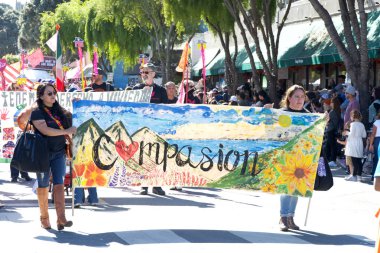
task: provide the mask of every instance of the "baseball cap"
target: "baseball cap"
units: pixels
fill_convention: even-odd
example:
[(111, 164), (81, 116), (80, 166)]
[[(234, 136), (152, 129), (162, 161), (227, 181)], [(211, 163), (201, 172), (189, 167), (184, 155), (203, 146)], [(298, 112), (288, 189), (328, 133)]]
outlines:
[(351, 94), (352, 95), (356, 95), (356, 89), (351, 85), (347, 85), (346, 90), (345, 88), (345, 93)]
[[(99, 75), (105, 76), (106, 75), (104, 71), (100, 68), (97, 68), (98, 74)], [(92, 75), (95, 76), (95, 72), (94, 71)]]
[(230, 99), (231, 102), (237, 102), (238, 100), (236, 96), (231, 96)]
[(147, 64), (143, 64), (140, 68), (140, 69), (143, 68), (149, 68), (154, 72), (155, 72), (157, 68), (154, 64), (150, 63), (145, 63)]

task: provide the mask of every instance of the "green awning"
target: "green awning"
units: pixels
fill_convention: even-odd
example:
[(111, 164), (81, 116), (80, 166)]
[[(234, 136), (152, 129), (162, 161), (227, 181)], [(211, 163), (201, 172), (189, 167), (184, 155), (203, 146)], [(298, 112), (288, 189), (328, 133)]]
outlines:
[[(281, 34), (278, 57), (278, 67), (282, 68), (294, 66), (300, 66), (324, 64), (337, 62), (341, 62), (342, 60), (325, 27), (323, 20), (318, 19), (316, 20), (293, 24), (284, 27)], [(368, 54), (371, 59), (380, 58), (380, 11), (373, 11), (368, 14)], [(207, 67), (206, 75), (216, 75), (225, 73), (225, 66), (224, 62), (225, 56), (224, 51), (222, 48), (221, 51)], [(246, 72), (251, 71), (250, 61), (243, 45), (239, 45), (239, 51), (236, 66), (239, 72)], [(343, 28), (340, 15), (333, 17), (334, 25), (339, 33), (342, 34)], [(262, 66), (255, 52), (254, 51), (253, 55), (257, 69), (262, 69)], [(262, 47), (264, 57), (266, 48)], [(251, 50), (255, 51), (255, 46), (251, 46)]]
[[(323, 20), (314, 20), (311, 22), (306, 22), (285, 27), (281, 33), (278, 64), (279, 68), (294, 66), (298, 66), (324, 64), (328, 63), (341, 62), (342, 60), (325, 27)], [(368, 37), (369, 58), (378, 58), (380, 55), (380, 11), (374, 11), (368, 14)], [(341, 17), (336, 15), (333, 19), (334, 24), (338, 32), (342, 34), (343, 29)]]
[[(206, 76), (223, 74), (225, 73), (225, 51), (221, 48), (221, 52), (213, 59), (211, 63), (207, 65), (206, 70)], [(247, 60), (250, 67), (249, 61), (248, 54), (246, 50), (245, 49), (244, 45), (239, 45), (238, 48), (238, 52), (235, 65), (238, 71), (239, 72), (243, 72), (247, 70), (245, 69)], [(262, 68), (260, 63), (256, 61), (256, 68), (260, 69)], [(256, 47), (252, 45), (251, 47), (251, 51), (254, 52)], [(194, 72), (194, 76), (199, 76), (201, 72), (201, 70), (200, 70), (198, 75), (195, 75), (198, 73)], [(230, 47), (230, 52), (232, 52), (236, 49)], [(232, 58), (234, 54), (235, 53), (232, 53)]]

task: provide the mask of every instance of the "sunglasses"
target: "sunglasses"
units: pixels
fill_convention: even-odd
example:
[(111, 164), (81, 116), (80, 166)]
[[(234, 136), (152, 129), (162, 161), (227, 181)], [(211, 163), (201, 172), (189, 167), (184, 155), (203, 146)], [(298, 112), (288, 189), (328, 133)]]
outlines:
[(139, 73), (142, 74), (146, 74), (147, 75), (153, 71), (143, 71)]
[(55, 97), (57, 94), (57, 92), (49, 92), (45, 95), (52, 96), (54, 95)]

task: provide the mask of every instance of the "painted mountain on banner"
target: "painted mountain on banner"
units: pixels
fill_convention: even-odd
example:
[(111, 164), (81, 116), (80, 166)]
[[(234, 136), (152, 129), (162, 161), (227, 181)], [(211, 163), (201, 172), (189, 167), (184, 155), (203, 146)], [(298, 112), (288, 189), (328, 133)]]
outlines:
[(202, 162), (195, 163), (176, 145), (170, 145), (169, 143), (147, 127), (142, 128), (131, 135), (128, 132), (124, 125), (121, 121), (116, 122), (104, 131), (99, 126), (92, 118), (78, 127), (74, 140), (77, 145), (74, 149), (74, 164), (82, 164), (95, 163), (98, 169), (106, 178), (109, 185), (116, 186), (126, 186), (132, 182), (124, 179), (132, 174), (136, 182), (132, 185), (180, 185), (203, 186), (222, 177), (228, 173), (228, 171), (220, 171), (214, 166), (205, 160), (203, 167), (208, 167), (208, 170), (201, 170)]

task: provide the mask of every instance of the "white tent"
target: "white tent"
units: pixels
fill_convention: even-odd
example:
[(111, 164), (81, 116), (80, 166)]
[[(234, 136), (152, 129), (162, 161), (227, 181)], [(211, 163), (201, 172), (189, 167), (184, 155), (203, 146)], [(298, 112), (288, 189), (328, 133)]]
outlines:
[(36, 82), (44, 80), (46, 81), (51, 80), (55, 80), (54, 76), (50, 74), (46, 71), (45, 70), (31, 69), (24, 69), (23, 72), (26, 78), (32, 81), (32, 82)]
[[(67, 71), (65, 76), (67, 80), (72, 79), (81, 79), (80, 67), (78, 66), (76, 67), (71, 69)], [(91, 78), (93, 70), (93, 64), (89, 64), (85, 66), (84, 65), (83, 70), (85, 78)]]

